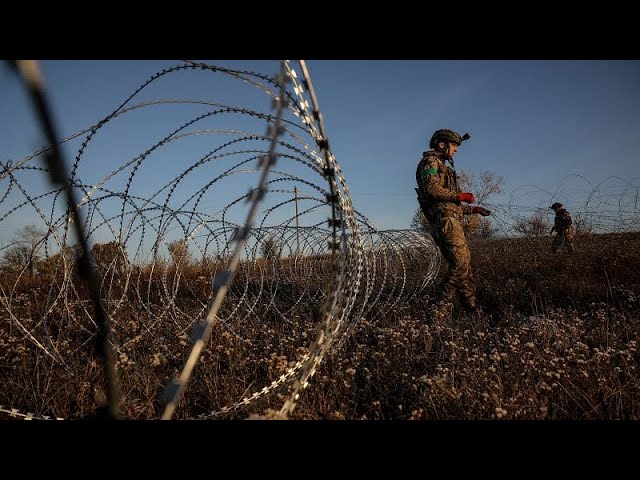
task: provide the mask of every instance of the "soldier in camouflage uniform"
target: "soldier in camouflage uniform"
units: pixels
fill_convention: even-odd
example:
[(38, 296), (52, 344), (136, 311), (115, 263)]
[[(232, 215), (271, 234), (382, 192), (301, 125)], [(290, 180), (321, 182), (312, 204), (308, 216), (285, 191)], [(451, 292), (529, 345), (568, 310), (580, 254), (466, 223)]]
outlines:
[(477, 312), (475, 285), (471, 270), (470, 255), (462, 225), (462, 215), (475, 214), (486, 216), (490, 214), (489, 210), (478, 206), (462, 205), (462, 201), (469, 204), (474, 202), (474, 194), (467, 192), (462, 192), (458, 186), (453, 159), (461, 143), (469, 138), (468, 134), (461, 136), (452, 130), (442, 129), (434, 133), (429, 144), (431, 150), (424, 152), (416, 172), (418, 200), (422, 211), (434, 231), (434, 238), (444, 258), (449, 265), (449, 269), (439, 288), (438, 299), (435, 310), (436, 318), (444, 318), (451, 313), (456, 294), (460, 296), (463, 306), (468, 313)]
[(556, 230), (557, 233), (553, 240), (551, 247), (552, 253), (556, 253), (560, 245), (566, 244), (569, 253), (574, 253), (574, 248), (573, 241), (575, 232), (572, 224), (572, 220), (571, 216), (561, 203), (556, 202), (549, 208), (555, 210), (555, 216), (554, 225), (551, 230), (550, 235)]

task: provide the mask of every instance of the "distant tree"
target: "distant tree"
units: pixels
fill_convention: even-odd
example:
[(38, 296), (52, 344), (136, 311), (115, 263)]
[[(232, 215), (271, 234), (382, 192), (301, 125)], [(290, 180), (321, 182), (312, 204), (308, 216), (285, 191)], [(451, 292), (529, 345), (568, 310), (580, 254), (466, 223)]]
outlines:
[[(472, 172), (461, 171), (458, 180), (458, 185), (462, 191), (473, 192), (475, 199), (475, 205), (483, 205), (493, 196), (502, 193), (502, 186), (504, 183), (504, 178), (491, 171), (482, 171), (477, 178)], [(486, 235), (490, 236), (496, 231), (492, 228), (490, 217), (481, 217), (477, 215), (464, 215), (462, 221), (463, 227), (467, 235), (473, 234), (479, 229), (483, 229), (480, 235), (487, 239)]]
[(481, 205), (489, 200), (494, 195), (502, 193), (502, 186), (504, 183), (504, 178), (491, 171), (482, 171), (477, 178), (473, 173), (462, 171), (458, 179), (458, 184), (461, 190), (474, 193), (476, 204)]
[(41, 260), (39, 264), (39, 270), (51, 272), (58, 268), (63, 268), (65, 264), (69, 267), (73, 267), (76, 263), (80, 251), (80, 247), (77, 243), (76, 245), (64, 245), (60, 251)]
[(104, 244), (98, 243), (94, 244), (91, 251), (93, 260), (96, 267), (101, 270), (112, 269), (116, 272), (121, 272), (127, 264), (127, 254), (117, 241), (113, 241)]
[(280, 258), (281, 252), (280, 246), (274, 237), (270, 237), (263, 242), (261, 248), (261, 252), (264, 258), (271, 259), (276, 259)]
[(175, 265), (181, 264), (184, 265), (190, 263), (190, 253), (188, 247), (187, 241), (185, 239), (181, 239), (169, 243), (167, 246), (170, 255)]
[(515, 231), (529, 237), (539, 237), (548, 235), (551, 228), (551, 224), (544, 213), (540, 212), (536, 212), (528, 217), (523, 217), (516, 220), (514, 226)]
[(13, 245), (7, 248), (2, 258), (2, 265), (3, 269), (11, 271), (19, 271), (28, 267), (29, 274), (33, 277), (35, 265), (40, 261), (40, 251), (43, 247), (42, 239), (46, 236), (46, 232), (31, 224), (23, 227), (17, 231), (13, 239)]
[(6, 248), (2, 258), (2, 269), (5, 271), (17, 272), (22, 270), (28, 266), (30, 250), (26, 245), (13, 243), (12, 245)]

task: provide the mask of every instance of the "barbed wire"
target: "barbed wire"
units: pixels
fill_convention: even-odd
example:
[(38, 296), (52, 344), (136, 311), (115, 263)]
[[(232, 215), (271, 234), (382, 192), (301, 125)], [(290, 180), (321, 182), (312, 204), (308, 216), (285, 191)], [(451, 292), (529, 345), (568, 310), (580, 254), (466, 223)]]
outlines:
[[(44, 79), (41, 74), (37, 62), (20, 60), (15, 62), (16, 69), (24, 83), (32, 101), (36, 116), (42, 128), (45, 138), (52, 147), (45, 157), (48, 167), (49, 178), (52, 184), (59, 185), (60, 189), (64, 194), (66, 201), (68, 220), (65, 225), (73, 223), (75, 236), (77, 236), (80, 255), (78, 259), (78, 272), (88, 292), (93, 304), (93, 312), (96, 318), (97, 330), (95, 341), (96, 350), (103, 364), (104, 377), (107, 393), (107, 399), (106, 410), (111, 418), (116, 419), (120, 418), (119, 404), (120, 400), (119, 389), (114, 367), (113, 351), (111, 347), (111, 332), (109, 319), (106, 315), (98, 290), (96, 273), (93, 265), (91, 252), (88, 247), (84, 230), (81, 225), (82, 217), (78, 209), (76, 195), (71, 183), (68, 178), (62, 153), (58, 146), (58, 136), (49, 107), (47, 95), (44, 84)], [(44, 348), (35, 341), (38, 346)]]
[[(131, 352), (145, 342), (158, 344), (160, 330), (167, 329), (186, 347), (186, 333), (193, 329), (191, 353), (179, 378), (169, 386), (163, 418), (171, 418), (214, 325), (237, 339), (247, 339), (241, 322), (258, 320), (268, 312), (290, 324), (298, 308), (309, 310), (308, 298), (323, 315), (323, 322), (344, 321), (357, 292), (357, 283), (343, 290), (350, 260), (358, 257), (347, 251), (359, 242), (349, 229), (350, 202), (348, 190), (333, 156), (310, 145), (326, 142), (305, 97), (311, 93), (295, 82), (296, 72), (289, 62), (282, 62), (282, 71), (274, 77), (194, 62), (164, 69), (149, 78), (115, 110), (90, 128), (64, 139), (62, 143), (80, 141), (69, 179), (82, 198), (76, 206), (84, 212), (83, 226), (91, 238), (107, 237), (111, 242), (94, 243), (95, 266), (101, 274), (100, 293), (114, 330), (113, 348), (117, 355), (116, 368), (121, 376), (125, 369), (144, 370), (128, 360)], [(76, 371), (82, 364), (73, 357), (81, 357), (81, 346), (96, 336), (95, 325), (75, 276), (75, 246), (68, 232), (68, 215), (58, 200), (59, 190), (36, 192), (29, 174), (46, 174), (48, 169), (36, 164), (51, 147), (44, 147), (18, 162), (3, 162), (1, 182), (8, 182), (10, 188), (0, 201), (2, 222), (25, 214), (26, 210), (36, 211), (43, 229), (30, 247), (29, 265), (13, 264), (3, 284), (3, 306), (8, 316), (8, 353), (29, 334), (37, 345), (20, 352), (40, 357), (33, 348)], [(105, 163), (104, 173), (94, 181), (96, 148), (109, 125), (147, 109), (178, 105), (211, 109), (192, 117), (130, 158), (118, 152), (119, 160)], [(130, 102), (162, 79), (188, 71), (222, 74), (254, 86), (273, 99), (274, 114), (266, 114), (252, 107), (225, 105), (221, 102), (193, 100), (142, 100), (134, 105)], [(204, 136), (213, 146), (196, 160), (177, 166), (174, 178), (140, 195), (134, 184), (150, 171), (144, 167), (173, 145)], [(319, 282), (312, 288), (304, 288), (298, 296), (283, 295), (283, 283), (268, 276), (275, 266), (260, 260), (262, 246), (276, 237), (285, 259), (278, 260), (278, 280), (287, 272), (299, 278), (313, 276)], [(217, 198), (215, 188), (235, 177), (261, 174), (258, 186), (212, 213), (207, 207), (238, 191), (235, 181)], [(83, 336), (80, 344), (74, 344), (73, 355), (61, 353), (56, 335), (74, 330)], [(226, 123), (232, 114), (268, 123), (267, 135), (249, 131), (244, 121)], [(34, 282), (33, 269), (49, 280), (44, 288), (25, 294), (24, 284)], [(294, 369), (249, 397), (254, 399), (294, 376), (299, 369)], [(208, 128), (203, 123), (224, 116), (224, 128)], [(319, 351), (301, 356), (300, 367), (308, 359), (319, 364)], [(303, 207), (298, 215), (281, 213), (294, 203)], [(22, 245), (20, 241), (0, 248), (6, 255)], [(273, 168), (277, 160), (294, 164), (289, 170)], [(249, 202), (249, 213), (243, 223), (238, 212)], [(305, 171), (320, 177), (321, 183), (305, 177)], [(194, 302), (185, 306), (183, 288)], [(194, 177), (207, 181), (192, 189)], [(130, 337), (128, 327), (133, 323), (138, 334)], [(298, 121), (283, 117), (285, 107)], [(166, 354), (176, 361), (181, 353), (174, 351)], [(218, 143), (209, 139), (226, 136), (229, 140)], [(294, 188), (301, 191), (294, 201), (290, 196)], [(293, 92), (284, 90), (292, 78)], [(283, 305), (282, 298), (291, 298), (292, 304)], [(19, 336), (13, 335), (13, 327), (20, 327)], [(296, 238), (295, 254), (289, 243)], [(302, 218), (309, 218), (305, 225), (297, 225)], [(274, 203), (264, 202), (273, 195)], [(217, 165), (224, 167), (214, 174)]]
[(485, 202), (485, 206), (491, 209), (491, 221), (496, 228), (496, 234), (509, 237), (523, 234), (523, 225), (535, 218), (553, 224), (553, 211), (548, 207), (555, 202), (561, 202), (570, 212), (578, 231), (582, 233), (612, 233), (640, 230), (640, 178), (625, 179), (615, 176), (607, 177), (594, 184), (583, 176), (573, 174), (560, 179), (560, 186), (553, 191), (532, 185), (521, 186), (506, 195), (506, 202)]
[[(326, 355), (338, 355), (361, 321), (383, 321), (397, 306), (426, 298), (441, 266), (441, 257), (431, 237), (413, 230), (382, 230), (354, 208), (347, 182), (330, 147), (307, 66), (283, 60), (279, 74), (263, 74), (189, 61), (155, 73), (109, 114), (81, 132), (65, 137), (59, 145), (76, 152), (68, 181), (78, 196), (77, 204), (98, 276), (99, 295), (111, 326), (115, 373), (126, 388), (121, 405), (134, 418), (209, 418), (240, 417), (275, 405), (282, 418), (292, 417), (297, 403)], [(79, 418), (90, 414), (103, 403), (105, 384), (92, 357), (92, 345), (99, 331), (87, 293), (77, 273), (77, 239), (72, 232), (62, 189), (43, 185), (37, 180), (50, 172), (42, 160), (52, 147), (47, 145), (19, 160), (0, 160), (0, 225), (20, 235), (0, 248), (2, 275), (0, 282), (0, 361), (7, 365), (0, 373), (14, 388), (2, 392), (0, 412), (24, 419)], [(518, 204), (516, 192), (504, 203), (487, 204), (493, 224), (504, 235), (518, 234), (513, 225), (538, 213), (548, 214), (550, 201), (561, 201), (594, 231), (638, 228), (638, 183), (611, 178), (591, 187), (581, 206), (561, 188), (554, 192), (526, 187), (528, 205)], [(203, 75), (216, 93), (228, 85), (243, 87), (235, 100), (181, 97)], [(172, 98), (153, 98), (155, 86), (181, 75), (181, 91)], [(17, 225), (35, 225), (30, 231)]]
[(0, 405), (0, 413), (6, 413), (9, 417), (14, 418), (20, 418), (24, 420), (65, 420), (61, 417), (39, 416), (35, 415), (31, 412), (23, 413), (16, 409), (15, 408), (7, 409)]

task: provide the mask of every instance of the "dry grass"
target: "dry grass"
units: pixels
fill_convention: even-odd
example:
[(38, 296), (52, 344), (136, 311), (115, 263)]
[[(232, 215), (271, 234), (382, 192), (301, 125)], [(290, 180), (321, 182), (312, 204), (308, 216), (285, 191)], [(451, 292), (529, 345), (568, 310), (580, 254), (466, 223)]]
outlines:
[[(640, 385), (637, 341), (640, 330), (640, 234), (612, 234), (577, 237), (575, 255), (549, 254), (550, 239), (479, 240), (471, 245), (479, 299), (488, 314), (475, 322), (456, 311), (451, 322), (434, 326), (428, 317), (429, 296), (396, 306), (380, 318), (363, 318), (340, 350), (327, 357), (294, 412), (294, 418), (314, 419), (640, 419)], [(269, 384), (301, 357), (313, 335), (319, 301), (319, 282), (280, 284), (273, 299), (263, 294), (273, 288), (240, 275), (234, 284), (236, 298), (245, 299), (225, 306), (219, 316), (232, 319), (215, 330), (176, 417), (187, 418), (217, 410)], [(66, 367), (45, 355), (6, 317), (0, 323), (0, 404), (49, 415), (77, 418), (93, 414), (103, 398), (100, 366), (91, 353), (94, 328), (80, 303), (57, 309), (43, 323), (40, 309), (50, 279), (43, 277), (21, 286), (12, 304), (27, 328), (51, 351), (64, 360)], [(159, 397), (164, 387), (181, 366), (188, 348), (190, 327), (208, 289), (208, 279), (192, 268), (181, 282), (175, 306), (142, 304), (131, 291), (114, 319), (114, 335), (119, 346), (117, 356), (124, 414), (129, 418), (157, 418), (161, 411)], [(237, 411), (236, 418), (281, 407), (285, 391), (279, 391), (247, 410)], [(295, 299), (303, 295), (303, 300), (283, 318)], [(152, 289), (160, 287), (159, 279), (152, 278)], [(6, 289), (12, 279), (3, 277), (1, 282)], [(115, 285), (112, 298), (119, 296)]]

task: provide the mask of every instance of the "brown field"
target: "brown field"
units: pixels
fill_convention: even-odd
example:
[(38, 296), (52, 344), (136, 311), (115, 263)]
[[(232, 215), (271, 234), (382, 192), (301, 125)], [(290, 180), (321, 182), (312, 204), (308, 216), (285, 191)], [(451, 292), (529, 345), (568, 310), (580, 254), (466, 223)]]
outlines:
[[(394, 300), (392, 292), (362, 318), (338, 350), (327, 355), (293, 413), (296, 419), (640, 419), (640, 390), (638, 340), (640, 329), (640, 233), (577, 236), (575, 254), (549, 253), (550, 238), (477, 240), (471, 244), (479, 301), (487, 314), (479, 321), (472, 321), (456, 310), (452, 322), (434, 326), (427, 313), (431, 301), (428, 292), (385, 309)], [(230, 320), (215, 329), (175, 418), (193, 418), (219, 409), (268, 385), (299, 359), (314, 336), (321, 296), (320, 281), (300, 275), (299, 280), (263, 283), (240, 272), (234, 283), (233, 302), (226, 302), (219, 316)], [(12, 299), (12, 311), (30, 333), (67, 364), (53, 360), (24, 335), (2, 305), (0, 320), (0, 405), (45, 415), (77, 419), (93, 415), (102, 400), (101, 367), (93, 355), (93, 336), (96, 330), (84, 308), (91, 312), (89, 301), (55, 307), (43, 322), (42, 304), (52, 279), (42, 275), (21, 282)], [(135, 288), (118, 292), (119, 284), (113, 281), (108, 298), (124, 300), (113, 314), (114, 337), (118, 346), (117, 366), (123, 398), (122, 409), (126, 418), (158, 418), (163, 410), (160, 397), (165, 385), (182, 365), (189, 348), (189, 331), (210, 288), (202, 271), (193, 266), (184, 272), (174, 304), (166, 305), (152, 294), (143, 302), (138, 293), (164, 288), (159, 278), (142, 275)], [(245, 418), (250, 414), (280, 408), (287, 392), (282, 389), (224, 418)], [(5, 292), (12, 288), (15, 280), (6, 274), (0, 280)], [(171, 286), (172, 272), (166, 271)]]

